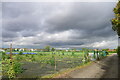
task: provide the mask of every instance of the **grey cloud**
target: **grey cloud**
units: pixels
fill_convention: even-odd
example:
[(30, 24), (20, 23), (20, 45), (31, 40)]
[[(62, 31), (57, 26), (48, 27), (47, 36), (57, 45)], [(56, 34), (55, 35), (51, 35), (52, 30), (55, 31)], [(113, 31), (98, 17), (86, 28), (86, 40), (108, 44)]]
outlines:
[[(106, 39), (110, 39), (114, 36), (116, 36), (116, 35), (112, 29), (112, 28), (110, 20), (114, 17), (112, 10), (115, 5), (115, 3), (111, 3), (107, 2), (108, 3), (63, 3), (65, 4), (59, 3), (4, 3), (3, 6), (3, 38), (4, 42), (8, 42), (11, 40), (20, 36), (26, 38), (31, 36), (31, 37), (35, 38), (37, 37), (38, 40), (32, 41), (30, 42), (34, 44), (30, 46), (37, 47), (39, 45), (43, 46), (48, 45), (60, 47), (64, 46), (65, 47), (69, 47), (81, 45), (87, 45), (85, 46), (92, 44), (96, 42), (100, 42), (106, 40)], [(48, 34), (52, 35), (58, 33), (58, 34), (61, 32), (68, 31), (71, 30), (72, 30), (71, 34), (65, 42), (64, 40), (58, 41), (57, 41), (55, 36), (53, 39), (53, 41), (48, 41), (50, 40), (45, 37), (48, 37)], [(43, 32), (45, 33), (40, 36), (37, 36), (37, 35)], [(64, 36), (67, 34), (63, 34), (63, 38), (65, 38)], [(27, 45), (23, 45), (26, 47), (27, 47)]]
[(23, 30), (36, 30), (40, 28), (35, 27), (38, 25), (35, 24), (23, 22), (22, 23), (20, 22), (13, 22), (15, 23), (10, 22), (10, 24), (9, 22), (6, 28), (6, 25), (5, 27), (3, 23), (3, 28), (4, 28), (9, 31), (18, 32), (22, 31)]
[[(55, 15), (47, 19), (46, 22), (49, 25), (46, 25), (46, 27), (49, 26), (51, 27), (48, 27), (48, 31), (52, 32), (67, 30), (71, 29), (88, 30), (86, 29), (91, 30), (96, 30), (100, 28), (107, 27), (105, 26), (109, 25), (109, 20), (110, 22), (109, 18), (110, 20), (113, 16), (112, 13), (110, 9), (111, 9), (113, 8), (108, 5), (111, 5), (109, 4), (114, 5), (110, 3), (95, 3), (97, 4), (93, 3), (82, 3), (78, 4), (78, 3), (76, 4), (75, 2), (74, 6), (73, 4), (70, 10), (67, 10), (69, 11), (64, 13), (66, 14), (53, 14)], [(104, 10), (103, 8), (104, 8), (106, 7), (108, 8)], [(108, 14), (108, 10), (109, 12), (111, 14)]]
[[(58, 41), (52, 42), (54, 41), (50, 41), (43, 43), (51, 46), (59, 46), (72, 45), (81, 45), (85, 44), (81, 41), (72, 40), (69, 40), (65, 41)], [(37, 43), (33, 43), (36, 44), (40, 44), (40, 42), (35, 42)]]
[(26, 3), (22, 2), (18, 3), (20, 2), (13, 2), (15, 3), (10, 2), (7, 2), (3, 3), (2, 7), (4, 15), (3, 13), (3, 17), (6, 18), (16, 18), (22, 15), (26, 15), (31, 14), (32, 11), (34, 11), (34, 9), (31, 5), (33, 4), (29, 3)]
[(3, 39), (6, 38), (11, 38), (18, 37), (18, 34), (13, 32), (9, 31), (2, 30), (2, 35)]
[(37, 33), (35, 31), (29, 30), (24, 30), (20, 32), (21, 36), (25, 37), (36, 36)]

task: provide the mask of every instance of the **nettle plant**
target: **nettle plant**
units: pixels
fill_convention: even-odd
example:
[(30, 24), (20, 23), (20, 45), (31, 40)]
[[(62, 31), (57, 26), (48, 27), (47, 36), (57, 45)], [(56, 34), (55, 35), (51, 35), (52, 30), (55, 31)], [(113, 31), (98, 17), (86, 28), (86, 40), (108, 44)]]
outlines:
[(62, 55), (64, 55), (64, 50), (62, 50)]
[(33, 54), (31, 56), (31, 61), (35, 61), (35, 58)]
[(20, 55), (16, 55), (16, 58), (14, 58), (18, 61), (21, 61), (22, 60), (22, 56)]
[(50, 60), (50, 63), (53, 67), (55, 64), (55, 56), (53, 54)]
[(6, 56), (6, 53), (4, 52), (2, 52), (2, 60), (5, 60)]
[(1, 62), (3, 63), (2, 66), (2, 70), (4, 75), (7, 76), (9, 77), (7, 78), (13, 79), (11, 78), (15, 78), (18, 73), (22, 73), (23, 71), (22, 67), (20, 66), (23, 65), (19, 62), (14, 60), (8, 59), (5, 60)]

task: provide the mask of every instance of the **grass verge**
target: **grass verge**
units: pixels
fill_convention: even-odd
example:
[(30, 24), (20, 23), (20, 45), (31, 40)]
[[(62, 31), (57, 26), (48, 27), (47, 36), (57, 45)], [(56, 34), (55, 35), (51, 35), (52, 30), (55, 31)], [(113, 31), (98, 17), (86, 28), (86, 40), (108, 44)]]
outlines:
[(60, 78), (64, 77), (69, 73), (76, 70), (84, 67), (90, 65), (93, 61), (86, 63), (79, 66), (77, 66), (74, 68), (69, 68), (65, 70), (58, 72), (54, 74), (48, 75), (41, 77), (42, 78)]

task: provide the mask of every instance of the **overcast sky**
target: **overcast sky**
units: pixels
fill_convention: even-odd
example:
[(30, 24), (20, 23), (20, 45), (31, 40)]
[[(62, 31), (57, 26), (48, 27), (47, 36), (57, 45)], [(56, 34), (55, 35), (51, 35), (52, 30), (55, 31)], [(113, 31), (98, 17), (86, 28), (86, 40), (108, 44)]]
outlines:
[(13, 43), (13, 47), (22, 48), (43, 48), (47, 45), (49, 45), (53, 47), (58, 47), (75, 48), (79, 49), (84, 47), (91, 48), (116, 48), (118, 44), (117, 41), (117, 37), (116, 33), (112, 30), (112, 26), (110, 21), (114, 16), (113, 9), (117, 3), (113, 2), (63, 2), (5, 2), (3, 3), (2, 4), (2, 40), (3, 46), (1, 47), (8, 47), (11, 42)]

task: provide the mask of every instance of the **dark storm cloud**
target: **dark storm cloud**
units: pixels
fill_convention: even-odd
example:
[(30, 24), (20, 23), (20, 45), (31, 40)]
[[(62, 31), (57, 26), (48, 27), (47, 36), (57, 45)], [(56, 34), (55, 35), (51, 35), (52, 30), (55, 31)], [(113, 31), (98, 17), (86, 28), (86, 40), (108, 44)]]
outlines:
[[(81, 41), (69, 40), (65, 41), (57, 41), (55, 42), (51, 41), (43, 43), (51, 46), (57, 46), (70, 45), (81, 45), (85, 44)], [(42, 44), (39, 42), (35, 43), (33, 44)]]
[(3, 2), (2, 8), (4, 15), (3, 13), (3, 17), (9, 19), (7, 18), (12, 18), (13, 19), (23, 15), (27, 15), (31, 14), (32, 11), (34, 11), (33, 7), (31, 5), (33, 4), (29, 3), (21, 2), (22, 3), (14, 2), (15, 3), (9, 2), (5, 2), (4, 4)]
[(23, 37), (35, 36), (35, 32), (30, 30), (26, 30), (28, 31), (22, 31), (21, 34)]
[(52, 43), (48, 43), (48, 45), (55, 46), (59, 47), (57, 46), (63, 46), (63, 45), (68, 46), (71, 47), (69, 46), (76, 45), (80, 45), (85, 44), (80, 42), (78, 43), (72, 42), (74, 43), (68, 42), (54, 42)]
[[(72, 3), (41, 3), (26, 3), (22, 2), (24, 3), (3, 3), (3, 29), (3, 36), (2, 34), (3, 40), (4, 42), (8, 42), (13, 39), (14, 40), (16, 40), (16, 43), (23, 40), (24, 44), (22, 45), (27, 46), (28, 42), (32, 44), (28, 46), (38, 47), (36, 46), (40, 45), (43, 46), (48, 45), (60, 47), (62, 46), (66, 47), (79, 46), (85, 45), (87, 46), (93, 44), (97, 42), (100, 42), (108, 40), (108, 39), (111, 40), (113, 36), (117, 36), (116, 35), (112, 29), (111, 23), (110, 21), (114, 16), (113, 12), (112, 11), (115, 5), (115, 3), (106, 2), (104, 3), (84, 3), (80, 2)], [(31, 39), (27, 38), (29, 37), (33, 37)], [(15, 38), (19, 38), (18, 40)]]
[(29, 22), (25, 21), (26, 22), (11, 22), (7, 24), (5, 24), (5, 27), (3, 22), (3, 26), (6, 30), (15, 32), (19, 32), (23, 30), (32, 30), (34, 31), (40, 28), (35, 27), (38, 26), (34, 23)]
[[(39, 31), (41, 28), (42, 27), (38, 24), (41, 24), (41, 16), (38, 17), (39, 13), (38, 15), (34, 14), (35, 11), (32, 5), (34, 4), (30, 3), (3, 3), (3, 8), (2, 6), (3, 10), (3, 13), (2, 11), (3, 15), (3, 30), (5, 29), (6, 32), (3, 32), (3, 35), (9, 34), (11, 36), (13, 36), (17, 34), (17, 32), (19, 32), (21, 36), (26, 37), (35, 35), (35, 32)], [(10, 33), (10, 34), (8, 33), (10, 32), (14, 33), (14, 35)]]
[[(103, 26), (105, 27), (97, 30), (91, 30), (87, 29), (82, 31), (84, 32), (79, 32), (79, 28), (76, 32), (76, 34), (78, 34), (77, 36), (70, 36), (73, 38), (82, 39), (86, 38), (84, 39), (88, 39), (89, 38), (90, 39), (95, 37), (100, 38), (102, 37), (105, 38), (113, 36), (115, 36), (115, 32), (113, 31), (111, 27), (113, 26), (109, 25), (110, 26)], [(81, 35), (83, 36), (79, 36), (79, 34), (83, 34)]]
[(2, 30), (2, 37), (5, 38), (13, 38), (18, 36), (19, 35), (14, 33), (14, 32)]
[[(75, 4), (71, 5), (72, 6), (71, 9), (66, 12), (66, 11), (63, 13), (58, 13), (55, 15), (49, 17), (47, 21), (46, 19), (46, 24), (47, 22), (46, 26), (49, 32), (63, 31), (64, 30), (75, 29), (88, 31), (92, 30), (92, 31), (104, 28), (110, 25), (110, 20), (113, 16), (112, 9), (114, 4), (112, 3), (73, 3)], [(113, 6), (110, 6), (111, 5)], [(49, 26), (51, 27), (48, 27)]]

